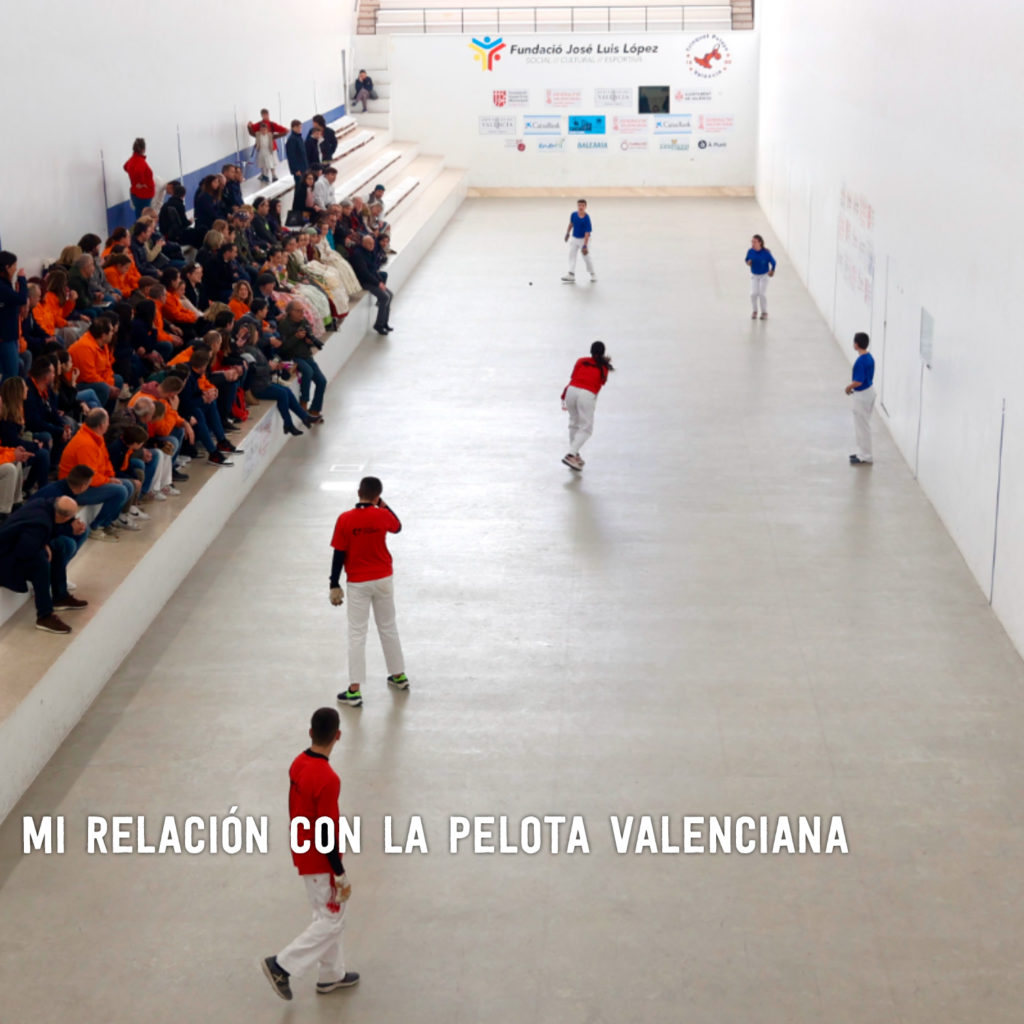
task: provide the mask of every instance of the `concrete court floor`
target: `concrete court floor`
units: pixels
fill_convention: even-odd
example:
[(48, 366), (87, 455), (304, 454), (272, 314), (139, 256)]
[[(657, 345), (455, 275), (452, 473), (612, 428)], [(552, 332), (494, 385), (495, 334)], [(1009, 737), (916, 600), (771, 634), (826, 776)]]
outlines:
[[(593, 202), (598, 284), (560, 285), (570, 200), (469, 200), (395, 303), (391, 339), (370, 335), (329, 393), (326, 428), (290, 444), (0, 831), (0, 1016), (5, 1024), (298, 1021), (589, 1024), (604, 1022), (936, 1024), (1022, 1020), (1022, 663), (876, 417), (876, 467), (852, 469), (847, 364), (780, 249), (768, 323), (750, 323), (743, 252), (765, 221), (753, 200), (661, 200)], [(332, 761), (343, 778), (342, 812), (363, 817), (364, 852), (350, 856), (349, 966), (364, 974), (358, 989), (318, 998), (308, 977), (288, 1005), (275, 998), (255, 965), (304, 928), (308, 911), (286, 847), (287, 764), (304, 747), (309, 714), (345, 685), (344, 613), (327, 605), (328, 538), (360, 475), (373, 472), (406, 526), (393, 542), (400, 624), (413, 686), (408, 696), (388, 692), (374, 634), (363, 710), (342, 709), (344, 737)], [(843, 815), (850, 855), (615, 855), (608, 815)], [(84, 856), (85, 814), (224, 815), (232, 808), (273, 817), (268, 856)], [(448, 815), (583, 814), (591, 855), (449, 855), (445, 841)], [(565, 420), (557, 399), (573, 362), (599, 336), (619, 367), (601, 400), (582, 478), (563, 466)], [(62, 857), (20, 856), (20, 816), (67, 814), (70, 850)], [(423, 815), (430, 855), (385, 856), (380, 841), (382, 815)]]

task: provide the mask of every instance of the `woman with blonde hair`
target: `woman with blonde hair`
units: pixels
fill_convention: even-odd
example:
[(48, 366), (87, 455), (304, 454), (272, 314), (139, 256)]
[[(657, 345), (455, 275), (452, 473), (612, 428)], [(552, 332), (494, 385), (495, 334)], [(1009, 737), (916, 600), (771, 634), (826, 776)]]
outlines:
[(50, 465), (50, 452), (48, 447), (25, 436), (25, 418), (24, 405), (28, 392), (28, 385), (22, 377), (9, 377), (0, 384), (0, 402), (3, 410), (0, 416), (0, 447), (16, 449), (20, 447), (30, 452), (31, 456), (24, 465), (26, 492), (47, 483)]

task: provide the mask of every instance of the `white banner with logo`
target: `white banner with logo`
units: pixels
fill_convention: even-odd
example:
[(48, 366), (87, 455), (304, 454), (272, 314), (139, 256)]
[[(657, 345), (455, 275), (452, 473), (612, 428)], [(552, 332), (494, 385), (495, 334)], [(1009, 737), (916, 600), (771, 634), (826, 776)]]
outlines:
[(757, 98), (757, 45), (753, 32), (619, 35), (394, 36), (389, 38), (394, 136), (417, 141), (424, 151), (443, 153), (449, 164), (469, 168), (471, 184), (478, 186), (623, 185), (742, 186), (754, 184)]

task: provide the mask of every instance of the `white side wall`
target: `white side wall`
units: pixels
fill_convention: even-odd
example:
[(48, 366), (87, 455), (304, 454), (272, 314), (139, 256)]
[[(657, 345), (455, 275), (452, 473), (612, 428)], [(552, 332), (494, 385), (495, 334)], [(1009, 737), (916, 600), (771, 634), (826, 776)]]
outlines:
[[(299, 14), (274, 0), (251, 0), (243, 6), (212, 4), (207, 0), (181, 0), (173, 5), (111, 0), (99, 4), (69, 0), (55, 0), (44, 9), (32, 4), (5, 4), (0, 76), (9, 116), (7, 144), (0, 148), (0, 239), (34, 273), (42, 256), (51, 257), (86, 232), (106, 233), (106, 209), (128, 198), (128, 181), (122, 169), (136, 135), (147, 139), (149, 160), (157, 176), (169, 180), (229, 156), (247, 137), (244, 124), (266, 106), (275, 120), (307, 119), (320, 108), (329, 109), (345, 102), (340, 51), (348, 46), (353, 19), (352, 3), (309, 0)], [(101, 150), (106, 170), (106, 199)]]
[[(1024, 250), (1019, 238), (1024, 206), (1018, 171), (1024, 157), (1024, 134), (1016, 107), (1024, 89), (1024, 73), (1017, 49), (1024, 30), (1024, 8), (998, 0), (978, 0), (968, 10), (931, 0), (860, 0), (853, 6), (817, 0), (759, 0), (757, 8), (762, 46), (757, 190), (760, 200), (796, 271), (802, 277), (846, 350), (856, 330), (869, 330), (879, 369), (880, 413), (987, 596), (992, 574), (1002, 404), (1007, 405), (993, 605), (1019, 649), (1024, 647), (1024, 360), (1019, 327)], [(934, 348), (929, 367), (919, 357), (922, 307), (934, 318)]]
[[(467, 35), (390, 36), (391, 117), (396, 137), (416, 139), (424, 151), (444, 154), (449, 164), (468, 168), (471, 186), (753, 186), (755, 174), (757, 39), (750, 31), (688, 34), (505, 35), (500, 53), (489, 70)], [(670, 113), (639, 115), (639, 86), (669, 86)], [(603, 131), (586, 134), (572, 118), (603, 118)], [(695, 58), (709, 62), (705, 70)], [(548, 134), (533, 132), (540, 125)]]

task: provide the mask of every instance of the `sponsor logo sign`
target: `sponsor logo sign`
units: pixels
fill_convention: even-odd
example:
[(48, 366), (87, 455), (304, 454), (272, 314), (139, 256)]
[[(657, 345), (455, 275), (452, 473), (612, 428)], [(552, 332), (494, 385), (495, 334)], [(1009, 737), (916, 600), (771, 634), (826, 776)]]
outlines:
[(727, 148), (727, 143), (722, 141), (702, 139), (697, 142), (697, 147), (702, 150), (717, 150)]
[(492, 40), (490, 36), (485, 36), (482, 40), (473, 38), (469, 47), (473, 53), (473, 59), (480, 64), (482, 72), (493, 71), (496, 62), (501, 59), (501, 52), (506, 46), (501, 37)]
[(685, 115), (665, 116), (656, 116), (653, 120), (653, 130), (654, 134), (672, 134), (687, 133), (691, 131), (691, 116), (687, 114)]
[(674, 94), (674, 102), (681, 103), (710, 102), (713, 97), (712, 90), (691, 90), (677, 89)]
[(545, 104), (548, 106), (564, 108), (571, 107), (576, 107), (582, 105), (582, 91), (578, 89), (547, 89), (545, 92)]
[(639, 116), (619, 116), (617, 115), (612, 117), (612, 123), (611, 127), (613, 132), (621, 134), (642, 134), (646, 135), (648, 131), (648, 118)]
[(561, 115), (535, 115), (524, 117), (523, 135), (562, 135), (562, 120)]
[(729, 132), (734, 128), (734, 117), (730, 115), (711, 115), (699, 114), (696, 130), (710, 134), (715, 133)]
[(589, 151), (607, 151), (609, 147), (608, 141), (603, 139), (580, 139), (576, 141), (576, 150)]
[(705, 34), (694, 39), (688, 46), (686, 52), (686, 60), (688, 69), (699, 78), (715, 78), (724, 73), (732, 63), (732, 57), (727, 45), (720, 36), (713, 34)]
[(515, 135), (516, 121), (516, 115), (487, 115), (478, 117), (478, 130), (480, 135)]
[(591, 116), (569, 115), (569, 134), (603, 135), (606, 131), (606, 120), (603, 115)]
[(688, 151), (690, 147), (689, 140), (684, 138), (664, 138), (659, 140), (658, 149), (662, 151)]
[(622, 151), (628, 151), (641, 150), (646, 151), (648, 148), (648, 140), (646, 139), (625, 139), (620, 142), (619, 146)]
[(633, 108), (633, 89), (628, 87), (596, 87), (594, 91), (594, 106), (599, 107), (618, 107)]
[(539, 152), (563, 152), (565, 147), (565, 137), (555, 139), (545, 139), (538, 142), (537, 147)]

